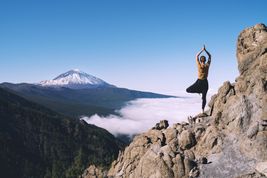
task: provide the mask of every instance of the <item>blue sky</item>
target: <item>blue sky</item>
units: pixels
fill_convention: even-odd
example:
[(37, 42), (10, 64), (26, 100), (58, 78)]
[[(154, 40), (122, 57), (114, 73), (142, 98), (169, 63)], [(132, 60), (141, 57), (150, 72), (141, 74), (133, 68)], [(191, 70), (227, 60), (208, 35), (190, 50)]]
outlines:
[(171, 94), (177, 94), (195, 81), (197, 77), (197, 69), (195, 63), (195, 55), (201, 48), (204, 43), (212, 55), (212, 63), (209, 78), (210, 87), (215, 92), (224, 80), (234, 81), (238, 74), (235, 54), (237, 37), (241, 30), (259, 23), (267, 23), (267, 0), (248, 1), (244, 0), (207, 1), (187, 0), (182, 1), (166, 0), (90, 0), (86, 1), (60, 0), (39, 0), (25, 1), (0, 0), (0, 82), (37, 82), (47, 79), (51, 79), (70, 69), (78, 68), (90, 74), (94, 75), (120, 87)]

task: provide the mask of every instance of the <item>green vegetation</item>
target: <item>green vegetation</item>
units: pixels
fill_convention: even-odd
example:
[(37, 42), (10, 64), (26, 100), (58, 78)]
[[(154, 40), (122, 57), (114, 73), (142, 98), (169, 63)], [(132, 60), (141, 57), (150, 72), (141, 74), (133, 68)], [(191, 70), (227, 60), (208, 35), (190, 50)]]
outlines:
[(0, 167), (1, 177), (16, 178), (36, 178), (40, 177), (53, 178), (76, 177), (90, 164), (95, 164), (103, 167), (108, 166), (117, 155), (120, 148), (124, 145), (114, 138), (115, 137), (105, 130), (92, 125), (88, 125), (83, 121), (76, 120), (65, 117), (39, 105), (26, 100), (10, 92), (0, 88)]
[(40, 86), (29, 84), (20, 84), (2, 83), (0, 87), (7, 88), (13, 90), (17, 94), (29, 100), (45, 106), (62, 114), (73, 117), (80, 117), (81, 115), (85, 115), (89, 116), (95, 114), (103, 115), (114, 114), (115, 110), (119, 109), (124, 106), (127, 101), (133, 100), (139, 98), (165, 98), (170, 96), (163, 95), (147, 92), (143, 92), (121, 88), (106, 87), (86, 89), (79, 89), (57, 88), (42, 87)]

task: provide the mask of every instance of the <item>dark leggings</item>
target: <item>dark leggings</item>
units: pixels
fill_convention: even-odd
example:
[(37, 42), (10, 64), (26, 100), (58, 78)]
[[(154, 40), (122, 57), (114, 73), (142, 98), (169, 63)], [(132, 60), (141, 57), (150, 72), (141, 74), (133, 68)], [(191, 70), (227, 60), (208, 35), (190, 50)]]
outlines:
[(200, 94), (201, 92), (202, 96), (202, 109), (204, 110), (206, 103), (206, 97), (208, 89), (208, 80), (206, 79), (203, 80), (197, 79), (197, 81), (192, 85), (186, 89), (186, 92), (191, 93), (198, 93)]

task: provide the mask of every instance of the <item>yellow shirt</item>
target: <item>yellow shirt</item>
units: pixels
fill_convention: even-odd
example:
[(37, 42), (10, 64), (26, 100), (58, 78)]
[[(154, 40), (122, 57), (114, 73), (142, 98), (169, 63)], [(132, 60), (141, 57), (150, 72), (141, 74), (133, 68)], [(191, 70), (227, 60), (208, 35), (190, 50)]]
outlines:
[(202, 66), (200, 62), (197, 62), (198, 72), (198, 79), (204, 80), (202, 79), (207, 79), (209, 70), (210, 62), (208, 61), (207, 63)]

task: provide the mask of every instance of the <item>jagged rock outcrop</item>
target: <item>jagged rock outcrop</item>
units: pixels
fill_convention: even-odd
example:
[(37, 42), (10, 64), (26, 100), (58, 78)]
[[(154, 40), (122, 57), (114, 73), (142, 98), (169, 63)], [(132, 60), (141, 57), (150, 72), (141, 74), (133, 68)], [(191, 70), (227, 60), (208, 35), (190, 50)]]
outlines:
[(240, 74), (237, 78), (235, 83), (225, 82), (216, 95), (212, 96), (210, 103), (209, 101), (210, 111), (205, 115), (200, 115), (189, 118), (189, 123), (178, 123), (168, 128), (167, 121), (162, 121), (145, 133), (136, 136), (131, 143), (118, 157), (112, 164), (107, 176), (117, 178), (186, 178), (190, 177), (213, 178), (223, 178), (227, 177), (240, 178), (266, 178), (267, 162), (267, 27), (262, 24), (258, 24), (253, 27), (246, 29), (239, 34), (237, 45), (237, 53), (238, 67)]
[(104, 170), (96, 167), (95, 165), (90, 165), (84, 172), (81, 177), (84, 178), (103, 178), (107, 177), (107, 171)]
[[(140, 177), (153, 177), (157, 178), (168, 177), (187, 177), (188, 173), (196, 166), (195, 160), (195, 156), (193, 152), (189, 150), (195, 143), (194, 133), (185, 128), (189, 125), (176, 125), (175, 127), (171, 127), (166, 129), (163, 129), (155, 127), (149, 130), (149, 131), (134, 138), (133, 142), (132, 142), (112, 165), (109, 171), (108, 176), (121, 177), (127, 177), (131, 178)], [(182, 131), (180, 135), (176, 128), (181, 126)], [(178, 146), (182, 144), (182, 147)]]
[[(210, 123), (214, 125), (219, 132), (223, 143), (221, 149), (217, 155), (208, 155), (213, 164), (202, 166), (201, 171), (201, 177), (240, 177), (244, 176), (251, 177), (259, 175), (255, 169), (258, 163), (267, 160), (267, 134), (266, 130), (267, 110), (267, 40), (267, 27), (263, 24), (258, 24), (253, 27), (246, 29), (240, 33), (237, 43), (237, 53), (238, 67), (240, 74), (237, 78), (235, 83), (225, 82), (216, 95), (213, 96), (209, 104), (211, 110)], [(207, 146), (207, 142), (202, 144)], [(199, 154), (204, 152), (198, 151)]]

